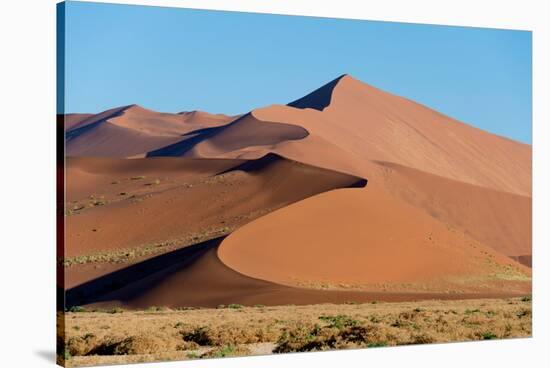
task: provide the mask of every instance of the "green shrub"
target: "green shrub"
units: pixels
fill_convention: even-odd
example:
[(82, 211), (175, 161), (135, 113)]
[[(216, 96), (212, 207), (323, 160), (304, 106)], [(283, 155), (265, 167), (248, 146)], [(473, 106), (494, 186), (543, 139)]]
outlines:
[(323, 321), (328, 322), (329, 326), (329, 327), (333, 327), (339, 329), (341, 329), (347, 327), (351, 327), (359, 325), (359, 321), (352, 318), (352, 317), (345, 315), (339, 314), (341, 315), (331, 316), (320, 316), (319, 319)]
[(384, 347), (388, 346), (387, 345), (387, 343), (385, 342), (372, 342), (374, 343), (370, 343), (366, 346), (369, 348)]
[(490, 332), (484, 332), (480, 334), (480, 338), (484, 340), (491, 340), (499, 338), (494, 333)]
[(87, 310), (84, 307), (80, 306), (73, 306), (68, 309), (69, 312), (84, 312)]

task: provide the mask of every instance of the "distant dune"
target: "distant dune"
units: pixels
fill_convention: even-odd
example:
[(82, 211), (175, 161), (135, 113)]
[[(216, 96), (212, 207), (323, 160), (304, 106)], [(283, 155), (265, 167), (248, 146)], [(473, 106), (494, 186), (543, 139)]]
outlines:
[[(96, 114), (70, 114), (65, 116), (67, 170), (66, 256), (74, 261), (66, 270), (71, 301), (110, 305), (214, 305), (218, 303), (313, 303), (353, 299), (408, 300), (431, 297), (454, 298), (488, 295), (521, 295), (531, 292), (531, 146), (486, 132), (402, 97), (396, 96), (344, 75), (288, 105), (270, 105), (235, 117), (204, 112), (158, 113), (132, 104)], [(99, 296), (90, 297), (90, 290), (102, 290)], [(118, 276), (125, 280), (111, 286)]]
[(154, 112), (135, 105), (131, 105), (106, 111), (97, 115), (73, 114), (66, 121), (66, 156), (82, 156), (129, 157), (137, 155), (144, 155), (148, 152), (171, 144), (180, 140), (181, 136), (195, 130), (222, 125), (234, 119), (234, 117), (218, 114), (210, 114), (198, 111), (175, 114)]

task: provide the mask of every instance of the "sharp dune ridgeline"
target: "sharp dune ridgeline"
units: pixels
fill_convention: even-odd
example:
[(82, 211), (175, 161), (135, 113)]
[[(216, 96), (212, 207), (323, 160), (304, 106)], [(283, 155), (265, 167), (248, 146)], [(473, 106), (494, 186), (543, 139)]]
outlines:
[(531, 154), (531, 146), (487, 132), (449, 117), (413, 101), (383, 91), (344, 74), (307, 95), (288, 104), (262, 107), (234, 116), (201, 112), (160, 113), (135, 105), (114, 108), (98, 114), (69, 114), (64, 116), (66, 141), (65, 258), (60, 260), (66, 276), (67, 304), (144, 308), (151, 305), (209, 307), (233, 303), (252, 305), (339, 303), (347, 301), (449, 299), (522, 296), (531, 293)]

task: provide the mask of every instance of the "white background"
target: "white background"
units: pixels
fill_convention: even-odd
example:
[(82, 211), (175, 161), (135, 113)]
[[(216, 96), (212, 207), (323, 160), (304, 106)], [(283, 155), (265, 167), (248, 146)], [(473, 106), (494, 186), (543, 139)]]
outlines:
[[(55, 333), (55, 38), (55, 0), (5, 0), (0, 3), (0, 258), (0, 367), (41, 367), (54, 365)], [(549, 10), (545, 9), (546, 1), (508, 0), (385, 0), (381, 1), (231, 0), (161, 0), (157, 1), (116, 1), (127, 3), (336, 17), (533, 30), (534, 68), (534, 254), (534, 338), (528, 339), (330, 352), (186, 362), (154, 363), (145, 367), (303, 367), (367, 366), (448, 367), (536, 367), (549, 365), (550, 327), (549, 318), (550, 310), (548, 284), (550, 280), (548, 258), (550, 244), (548, 215), (550, 182), (548, 172), (550, 166), (549, 71), (550, 65)]]

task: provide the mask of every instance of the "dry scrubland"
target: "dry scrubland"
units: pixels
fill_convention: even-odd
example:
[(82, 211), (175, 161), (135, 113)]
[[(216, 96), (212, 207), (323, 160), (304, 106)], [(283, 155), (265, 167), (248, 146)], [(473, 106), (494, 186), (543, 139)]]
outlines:
[(522, 298), (448, 301), (428, 301), (401, 303), (335, 304), (266, 307), (261, 305), (250, 307), (233, 304), (212, 309), (197, 309), (183, 308), (176, 310), (153, 307), (143, 311), (130, 311), (119, 309), (90, 311), (79, 308), (65, 314), (65, 326), (61, 317), (57, 328), (65, 330), (66, 342), (63, 356), (58, 357), (61, 363), (65, 358), (67, 366), (82, 366), (89, 365), (187, 359), (355, 348), (365, 348), (417, 344), (527, 337), (531, 336), (532, 316), (531, 298), (527, 296)]

